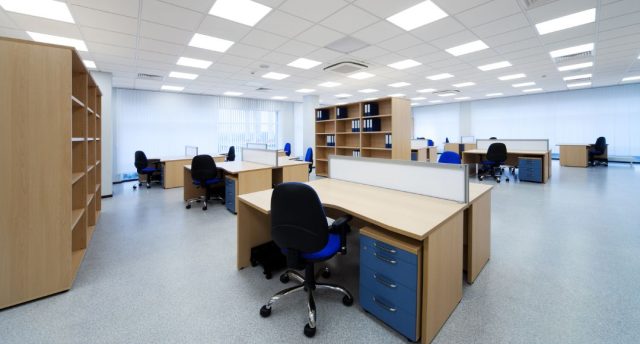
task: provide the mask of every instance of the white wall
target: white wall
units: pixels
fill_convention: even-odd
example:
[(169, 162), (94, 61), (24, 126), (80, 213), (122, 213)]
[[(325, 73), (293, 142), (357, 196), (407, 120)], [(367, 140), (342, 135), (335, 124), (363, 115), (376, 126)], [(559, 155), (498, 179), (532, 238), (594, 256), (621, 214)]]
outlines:
[(216, 134), (217, 116), (217, 109), (242, 109), (278, 111), (278, 147), (282, 147), (286, 141), (294, 144), (294, 118), (293, 103), (287, 102), (240, 98), (124, 89), (116, 88), (114, 92), (114, 154), (115, 166), (114, 170), (115, 180), (119, 180), (122, 173), (135, 171), (134, 164), (134, 151), (143, 150), (148, 157), (175, 156), (184, 156), (184, 145), (199, 146), (199, 154), (216, 154), (218, 145)]
[(556, 143), (593, 143), (598, 136), (605, 136), (609, 145), (609, 154), (621, 156), (640, 156), (640, 84), (627, 85), (548, 93), (474, 101), (466, 103), (419, 107), (413, 108), (414, 120), (414, 135), (436, 138), (438, 142), (443, 142), (441, 138), (448, 135), (451, 141), (453, 135), (468, 127), (469, 133), (477, 138), (487, 138), (493, 136), (503, 139), (518, 138), (548, 138), (554, 151), (558, 151)]
[(113, 146), (112, 123), (113, 118), (112, 113), (112, 106), (113, 102), (112, 93), (112, 74), (103, 72), (93, 71), (91, 74), (100, 89), (102, 96), (102, 111), (101, 115), (102, 133), (102, 144), (101, 165), (102, 171), (101, 194), (103, 196), (112, 195), (113, 169)]

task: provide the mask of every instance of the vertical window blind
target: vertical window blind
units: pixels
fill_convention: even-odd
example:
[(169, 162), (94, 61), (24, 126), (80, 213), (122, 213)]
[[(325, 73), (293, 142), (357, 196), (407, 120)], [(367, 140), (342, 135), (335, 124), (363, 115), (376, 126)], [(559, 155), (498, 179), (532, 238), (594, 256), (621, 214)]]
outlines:
[(218, 112), (218, 123), (217, 127), (218, 147), (218, 152), (227, 152), (230, 146), (243, 147), (248, 143), (258, 143), (267, 144), (268, 149), (276, 149), (278, 136), (277, 129), (277, 111), (268, 111), (237, 109), (220, 109)]

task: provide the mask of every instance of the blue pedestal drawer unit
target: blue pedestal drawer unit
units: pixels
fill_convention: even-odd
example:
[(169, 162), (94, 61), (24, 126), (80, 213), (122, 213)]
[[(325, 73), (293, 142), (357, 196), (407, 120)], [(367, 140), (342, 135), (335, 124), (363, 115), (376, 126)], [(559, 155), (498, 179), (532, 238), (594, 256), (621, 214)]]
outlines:
[(360, 229), (360, 303), (363, 309), (376, 317), (412, 341), (416, 341), (420, 338), (421, 310), (421, 264), (422, 250), (419, 242), (410, 242), (405, 238), (400, 238), (384, 231), (367, 227)]
[(236, 215), (236, 196), (237, 192), (236, 188), (237, 184), (237, 180), (230, 176), (225, 177), (225, 205), (228, 210)]
[(542, 160), (539, 158), (519, 157), (518, 162), (518, 168), (519, 172), (518, 174), (519, 180), (523, 181), (542, 182), (543, 171), (542, 170)]

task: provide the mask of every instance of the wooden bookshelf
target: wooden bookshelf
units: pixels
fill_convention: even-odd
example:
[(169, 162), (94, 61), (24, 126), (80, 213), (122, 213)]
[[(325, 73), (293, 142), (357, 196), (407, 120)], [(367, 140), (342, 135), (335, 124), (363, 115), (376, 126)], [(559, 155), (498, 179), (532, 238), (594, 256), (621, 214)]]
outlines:
[(0, 202), (8, 206), (0, 208), (0, 255), (0, 272), (0, 309), (70, 289), (81, 264), (99, 213), (101, 174), (99, 161), (101, 157), (101, 92), (79, 56), (72, 48), (5, 38), (0, 38), (0, 71), (2, 86), (0, 90), (0, 135), (11, 145), (0, 145), (0, 156), (11, 173), (2, 174), (0, 189), (8, 191), (0, 193)]
[[(341, 155), (352, 156), (357, 149), (362, 157), (369, 157), (404, 160), (410, 160), (411, 116), (410, 100), (398, 98), (384, 98), (373, 101), (359, 102), (336, 106), (319, 108), (315, 110), (327, 110), (329, 114), (328, 119), (316, 120), (315, 159), (316, 175), (323, 176), (328, 176), (328, 155)], [(362, 131), (364, 119), (375, 119), (380, 121), (380, 131)], [(364, 106), (368, 103), (375, 103), (378, 107), (378, 114), (373, 116), (364, 116)], [(351, 124), (353, 120), (358, 120), (360, 131), (356, 132), (351, 132)], [(392, 148), (385, 148), (385, 136), (390, 134), (392, 138)], [(327, 146), (327, 138), (331, 135), (335, 135), (335, 146)], [(341, 119), (336, 116), (342, 111), (338, 108), (346, 108), (346, 117)]]

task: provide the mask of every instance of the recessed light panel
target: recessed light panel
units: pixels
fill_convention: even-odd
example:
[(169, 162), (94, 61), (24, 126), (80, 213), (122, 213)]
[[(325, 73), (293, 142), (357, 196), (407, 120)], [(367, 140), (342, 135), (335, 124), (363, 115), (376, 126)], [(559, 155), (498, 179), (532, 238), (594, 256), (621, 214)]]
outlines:
[(523, 82), (525, 83), (521, 83), (513, 84), (512, 87), (517, 88), (523, 87), (532, 86), (536, 84), (535, 82)]
[(550, 57), (555, 58), (565, 56), (573, 55), (586, 52), (592, 51), (594, 48), (594, 43), (587, 43), (589, 44), (585, 44), (571, 47), (562, 49), (555, 50), (550, 52)]
[(253, 27), (257, 23), (272, 10), (271, 8), (262, 4), (249, 0), (217, 0), (209, 12), (209, 14), (233, 21), (239, 23)]
[(347, 98), (353, 96), (350, 94), (343, 93), (335, 95), (336, 98)]
[(578, 82), (580, 83), (575, 83), (567, 84), (567, 87), (572, 88), (580, 87), (584, 87), (591, 86), (591, 82)]
[(622, 79), (622, 82), (635, 81), (640, 80), (640, 75), (636, 76), (626, 77)]
[(366, 98), (363, 100), (368, 101), (379, 99), (376, 97), (368, 97), (370, 98)]
[(526, 89), (522, 90), (522, 92), (526, 93), (539, 92), (544, 90), (541, 88), (533, 88), (531, 89)]
[(390, 67), (398, 70), (402, 70), (410, 68), (421, 65), (421, 63), (417, 61), (409, 59), (401, 61), (400, 61), (387, 65)]
[(423, 97), (413, 97), (415, 98), (411, 98), (411, 100), (415, 101), (424, 100), (427, 98)]
[(231, 91), (227, 91), (227, 92), (222, 93), (227, 96), (239, 96), (243, 94), (242, 92)]
[(558, 70), (562, 72), (562, 71), (566, 71), (577, 70), (591, 67), (593, 66), (593, 62), (584, 62), (586, 63), (581, 63), (569, 65), (558, 67)]
[(283, 100), (288, 98), (285, 96), (274, 96), (272, 97), (271, 98), (271, 99), (278, 100)]
[(411, 106), (416, 106), (420, 105), (420, 103), (414, 102), (410, 103)]
[(389, 97), (404, 97), (405, 95), (406, 94), (397, 93), (395, 94), (390, 94)]
[(178, 61), (177, 60), (177, 65), (192, 67), (195, 68), (206, 69), (213, 63), (210, 61), (196, 59), (184, 57), (180, 57)]
[(426, 78), (434, 81), (446, 79), (454, 77), (454, 75), (447, 73), (443, 73), (435, 75), (429, 76)]
[(94, 61), (88, 60), (83, 60), (84, 65), (88, 68), (91, 69), (96, 69), (97, 67)]
[(363, 93), (371, 93), (378, 92), (378, 90), (376, 89), (369, 89), (371, 88), (367, 89), (358, 90), (358, 92)]
[(592, 74), (582, 74), (580, 75), (568, 76), (563, 78), (564, 81), (568, 81), (581, 79), (590, 78), (592, 77)]
[(500, 61), (502, 62), (498, 62), (485, 65), (477, 67), (482, 71), (488, 71), (509, 67), (513, 65), (510, 62), (506, 61)]
[(443, 97), (449, 97), (457, 95), (457, 93), (441, 93), (439, 94), (438, 95), (438, 96)]
[(375, 75), (370, 73), (364, 72), (359, 72), (350, 75), (347, 77), (359, 80), (367, 79), (375, 76)]
[(185, 73), (172, 71), (171, 73), (170, 71), (169, 77), (173, 78), (177, 78), (184, 79), (193, 80), (197, 78), (198, 76), (197, 74)]
[(502, 93), (490, 93), (485, 95), (487, 96), (485, 97), (492, 97), (501, 96), (504, 94)]
[(471, 97), (465, 96), (466, 97), (461, 97), (453, 98), (456, 100), (466, 100), (471, 99)]
[(442, 100), (433, 100), (429, 101), (429, 103), (441, 103), (444, 101)]
[(330, 82), (325, 82), (318, 85), (318, 86), (330, 88), (332, 87), (336, 87), (342, 85), (342, 84), (338, 82), (334, 82), (328, 81)]
[(43, 43), (53, 44), (73, 47), (79, 51), (88, 51), (87, 47), (84, 41), (77, 39), (51, 35), (41, 33), (31, 32), (27, 31), (27, 34), (35, 41)]
[(43, 0), (0, 0), (0, 6), (6, 11), (55, 20), (70, 23), (75, 23), (66, 3), (61, 1)]
[(322, 63), (314, 60), (303, 58), (299, 58), (287, 64), (288, 66), (307, 70), (317, 66), (321, 64)]
[(475, 41), (464, 44), (454, 47), (445, 50), (449, 53), (454, 56), (460, 56), (471, 53), (487, 49), (489, 48), (482, 40)]
[(166, 85), (162, 85), (161, 88), (163, 90), (170, 91), (174, 91), (179, 92), (183, 90), (185, 88), (182, 86), (178, 86)]
[(387, 18), (387, 20), (407, 31), (409, 31), (444, 18), (449, 15), (446, 13), (430, 0), (428, 0), (417, 4), (393, 15)]
[(587, 10), (568, 15), (543, 22), (536, 24), (536, 28), (541, 36), (543, 35), (554, 32), (594, 22), (596, 17), (596, 8), (591, 9)]
[(189, 46), (195, 47), (212, 51), (219, 52), (226, 52), (234, 43), (234, 42), (219, 38), (201, 34), (197, 33), (196, 32), (189, 43)]
[(422, 93), (431, 93), (437, 90), (432, 88), (429, 88), (425, 89), (418, 90), (415, 92)]
[(264, 78), (276, 80), (281, 80), (289, 77), (291, 75), (281, 73), (273, 72), (269, 72), (261, 76)]
[(296, 92), (301, 93), (310, 93), (315, 92), (315, 89), (311, 89), (304, 88), (296, 90)]
[(411, 85), (410, 83), (404, 82), (398, 82), (390, 84), (388, 86), (396, 88), (403, 87)]
[(518, 79), (527, 77), (526, 76), (526, 74), (520, 73), (517, 74), (507, 75), (499, 77), (497, 78), (502, 81)]
[(452, 85), (453, 86), (459, 88), (467, 87), (477, 85), (473, 82), (465, 82), (461, 83), (457, 83)]

